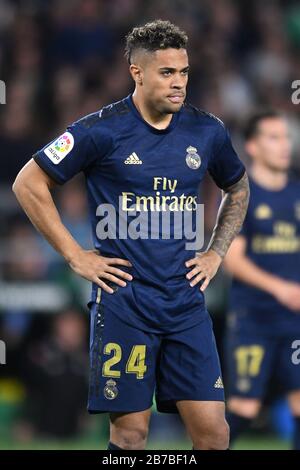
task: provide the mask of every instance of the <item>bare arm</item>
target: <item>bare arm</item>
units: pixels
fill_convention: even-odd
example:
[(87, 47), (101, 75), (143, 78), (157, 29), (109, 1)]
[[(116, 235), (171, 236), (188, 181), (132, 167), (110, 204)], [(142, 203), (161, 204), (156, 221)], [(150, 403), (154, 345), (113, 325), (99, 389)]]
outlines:
[(240, 231), (247, 211), (249, 200), (249, 184), (246, 172), (243, 177), (235, 184), (229, 187), (224, 193), (223, 198), (218, 213), (217, 222), (214, 228), (212, 236), (208, 246), (208, 250), (214, 250), (223, 260), (234, 238)]
[(296, 311), (300, 311), (300, 284), (287, 281), (277, 276), (262, 269), (253, 262), (246, 255), (247, 242), (244, 236), (237, 236), (229, 249), (224, 261), (224, 265), (227, 271), (238, 280), (266, 292), (275, 297), (278, 301), (292, 310)]
[(210, 281), (215, 275), (234, 237), (239, 233), (246, 214), (249, 200), (249, 185), (246, 173), (238, 182), (227, 189), (223, 198), (218, 212), (217, 221), (210, 241), (206, 252), (198, 253), (196, 257), (186, 262), (188, 268), (195, 266), (186, 276), (188, 280), (194, 279), (189, 283), (192, 287), (203, 281), (200, 290), (204, 292)]
[(33, 159), (26, 164), (17, 176), (13, 186), (13, 190), (20, 204), (35, 227), (60, 254), (69, 262), (81, 248), (62, 223), (60, 217), (53, 200), (50, 191), (55, 185), (54, 181), (37, 165)]
[(59, 253), (63, 256), (75, 272), (85, 278), (96, 283), (110, 294), (114, 291), (99, 278), (107, 279), (120, 285), (125, 286), (125, 282), (116, 276), (131, 280), (132, 276), (112, 266), (112, 264), (117, 264), (127, 266), (131, 266), (130, 262), (125, 260), (105, 258), (97, 255), (95, 251), (85, 251), (75, 240), (63, 224), (52, 197), (51, 190), (55, 185), (52, 179), (31, 159), (23, 168), (17, 176), (13, 186), (13, 190), (20, 204), (33, 224), (37, 229), (55, 249)]
[(258, 288), (272, 294), (276, 288), (279, 278), (261, 269), (246, 256), (246, 250), (247, 242), (244, 236), (239, 235), (233, 242), (229, 249), (224, 261), (224, 267), (233, 277), (256, 288)]

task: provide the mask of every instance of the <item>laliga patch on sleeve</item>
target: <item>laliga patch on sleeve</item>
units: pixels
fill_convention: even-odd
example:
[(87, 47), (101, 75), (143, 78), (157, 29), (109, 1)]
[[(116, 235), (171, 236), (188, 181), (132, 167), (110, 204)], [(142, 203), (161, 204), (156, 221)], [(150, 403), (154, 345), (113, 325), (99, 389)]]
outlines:
[(74, 145), (74, 140), (73, 136), (70, 132), (66, 132), (59, 137), (51, 144), (45, 148), (44, 152), (48, 157), (54, 164), (58, 164), (69, 154), (72, 149)]

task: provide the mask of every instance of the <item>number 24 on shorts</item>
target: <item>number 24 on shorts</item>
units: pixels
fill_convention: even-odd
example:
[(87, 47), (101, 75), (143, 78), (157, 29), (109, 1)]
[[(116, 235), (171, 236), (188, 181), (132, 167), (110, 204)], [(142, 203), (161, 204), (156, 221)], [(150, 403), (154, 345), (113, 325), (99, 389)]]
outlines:
[[(146, 349), (146, 345), (134, 345), (132, 349), (126, 365), (126, 373), (131, 374), (136, 374), (136, 379), (143, 379), (144, 375), (147, 370), (147, 366), (145, 365)], [(104, 347), (103, 354), (107, 355), (114, 354), (111, 358), (106, 360), (103, 365), (102, 374), (105, 377), (110, 377), (119, 378), (121, 375), (121, 371), (117, 370), (112, 370), (112, 367), (119, 363), (122, 358), (122, 349), (120, 345), (116, 343), (107, 343)]]

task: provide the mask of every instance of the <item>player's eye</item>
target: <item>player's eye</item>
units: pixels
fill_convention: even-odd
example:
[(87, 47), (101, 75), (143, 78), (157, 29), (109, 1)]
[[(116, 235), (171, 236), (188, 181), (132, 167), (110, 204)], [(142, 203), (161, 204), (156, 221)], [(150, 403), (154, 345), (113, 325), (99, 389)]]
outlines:
[(165, 76), (170, 76), (171, 74), (171, 72), (169, 71), (164, 71), (161, 73)]

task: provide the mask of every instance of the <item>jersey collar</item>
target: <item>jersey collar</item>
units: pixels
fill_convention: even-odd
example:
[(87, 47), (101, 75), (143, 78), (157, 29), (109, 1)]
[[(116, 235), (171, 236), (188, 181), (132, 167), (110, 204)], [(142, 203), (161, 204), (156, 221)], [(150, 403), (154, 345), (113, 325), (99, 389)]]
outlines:
[(143, 118), (140, 113), (137, 109), (134, 103), (132, 97), (132, 93), (125, 98), (125, 100), (133, 114), (138, 119), (145, 125), (149, 128), (150, 131), (156, 134), (165, 134), (170, 132), (176, 126), (180, 116), (182, 108), (181, 109), (181, 110), (173, 114), (171, 121), (168, 126), (164, 129), (158, 129), (151, 125), (143, 119)]

